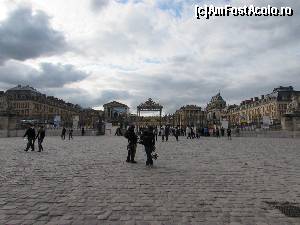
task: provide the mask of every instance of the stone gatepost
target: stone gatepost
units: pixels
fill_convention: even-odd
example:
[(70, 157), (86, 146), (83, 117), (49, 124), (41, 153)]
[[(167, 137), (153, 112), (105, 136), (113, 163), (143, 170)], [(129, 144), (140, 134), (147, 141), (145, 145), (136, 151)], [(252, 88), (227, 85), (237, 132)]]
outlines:
[(0, 115), (0, 137), (7, 137), (14, 136), (14, 134), (12, 132), (16, 131), (16, 127), (17, 119), (15, 116), (7, 115)]
[(300, 96), (293, 96), (292, 101), (288, 106), (287, 111), (287, 113), (282, 117), (281, 122), (281, 123), (283, 130), (292, 131), (300, 131)]
[(282, 117), (281, 121), (282, 127), (283, 130), (292, 131), (300, 131), (300, 114), (286, 114)]
[(7, 99), (5, 95), (1, 95), (3, 96), (0, 96), (0, 137), (7, 137), (11, 136), (11, 131), (16, 131), (17, 118), (16, 115), (11, 108)]

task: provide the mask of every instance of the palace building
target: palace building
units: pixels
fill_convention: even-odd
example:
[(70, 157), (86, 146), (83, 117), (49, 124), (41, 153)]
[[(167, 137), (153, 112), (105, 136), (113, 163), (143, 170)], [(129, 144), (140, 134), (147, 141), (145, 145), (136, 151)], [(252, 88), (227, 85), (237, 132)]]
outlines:
[(29, 86), (23, 86), (19, 85), (15, 87), (10, 89), (8, 89), (5, 93), (1, 93), (7, 98), (10, 109), (14, 111), (17, 117), (21, 120), (35, 120), (41, 123), (54, 123), (54, 118), (59, 116), (62, 124), (66, 125), (71, 124), (74, 116), (79, 116), (80, 112), (80, 106), (68, 103), (60, 99), (56, 98), (52, 96), (47, 96), (41, 93), (35, 89)]
[[(86, 109), (74, 104), (66, 102), (61, 99), (51, 96), (47, 96), (41, 93), (32, 87), (28, 86), (23, 86), (19, 85), (15, 87), (10, 89), (5, 92), (0, 90), (0, 112), (2, 108), (8, 108), (10, 113), (14, 115), (19, 122), (19, 124), (23, 121), (38, 123), (42, 123), (51, 125), (64, 126), (76, 128), (82, 127), (91, 128), (95, 128), (99, 122), (102, 122), (104, 114), (102, 110), (96, 110), (89, 108)], [(57, 120), (59, 120), (59, 124), (57, 124)]]
[[(98, 123), (102, 122), (104, 119), (104, 112), (101, 110), (96, 110), (91, 108), (87, 108), (85, 109), (81, 109), (78, 123), (78, 127), (95, 128), (96, 128)], [(73, 125), (74, 127), (74, 122)]]
[(104, 111), (104, 115), (105, 121), (110, 122), (116, 125), (117, 124), (120, 122), (121, 122), (126, 118), (128, 117), (129, 113), (129, 107), (126, 105), (122, 103), (116, 101), (112, 101), (103, 105)]
[(228, 120), (232, 126), (247, 125), (255, 125), (259, 126), (263, 123), (263, 118), (265, 117), (270, 118), (271, 124), (280, 126), (282, 116), (286, 113), (288, 104), (292, 101), (292, 96), (300, 96), (300, 91), (295, 91), (292, 86), (286, 87), (279, 86), (281, 87), (276, 88), (270, 93), (266, 95), (262, 95), (260, 98), (258, 97), (251, 98), (250, 100), (246, 100), (242, 101), (240, 105), (232, 105), (228, 106), (224, 109), (222, 114), (222, 118)]
[(211, 98), (211, 100), (207, 105), (206, 109), (207, 117), (207, 121), (209, 126), (220, 125), (220, 120), (222, 116), (223, 112), (223, 111), (226, 107), (226, 101), (224, 100), (219, 91), (219, 93)]
[[(47, 96), (41, 93), (32, 87), (19, 85), (6, 91), (0, 91), (0, 114), (14, 116), (19, 121), (34, 121), (38, 123), (53, 124), (54, 126), (59, 119), (59, 126), (96, 128), (97, 124), (103, 121), (110, 122), (115, 125), (132, 123), (138, 126), (159, 126), (168, 124), (172, 126), (179, 126), (183, 128), (187, 126), (204, 127), (210, 127), (221, 126), (223, 120), (231, 126), (252, 126), (261, 127), (267, 120), (272, 125), (280, 127), (282, 119), (287, 112), (288, 106), (293, 100), (300, 97), (300, 91), (295, 91), (292, 86), (274, 88), (272, 92), (268, 94), (242, 101), (239, 105), (226, 105), (226, 101), (222, 97), (220, 93), (212, 97), (205, 110), (198, 106), (194, 105), (187, 105), (180, 108), (173, 114), (162, 116), (162, 112), (163, 106), (150, 99), (143, 103), (137, 106), (137, 115), (133, 115), (129, 113), (129, 107), (121, 102), (113, 101), (103, 105), (105, 111), (90, 109), (84, 109), (77, 105), (72, 104), (52, 96)], [(140, 116), (143, 111), (159, 112), (159, 116), (146, 117)]]
[(204, 127), (206, 124), (206, 114), (202, 109), (201, 107), (194, 105), (187, 105), (182, 107), (174, 113), (174, 122), (175, 126), (179, 126), (183, 128), (189, 126)]

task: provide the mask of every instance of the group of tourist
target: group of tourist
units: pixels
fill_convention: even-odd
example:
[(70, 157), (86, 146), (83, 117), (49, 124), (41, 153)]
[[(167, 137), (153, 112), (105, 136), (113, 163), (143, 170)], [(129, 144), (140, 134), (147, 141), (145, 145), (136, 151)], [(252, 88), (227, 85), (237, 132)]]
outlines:
[(231, 129), (229, 128), (226, 129), (222, 127), (221, 128), (209, 129), (207, 127), (203, 128), (196, 128), (193, 126), (188, 126), (185, 128), (176, 127), (172, 127), (168, 125), (164, 126), (158, 127), (153, 128), (153, 132), (155, 137), (156, 142), (158, 138), (158, 136), (161, 136), (162, 142), (166, 141), (166, 143), (169, 139), (169, 136), (174, 136), (177, 142), (179, 140), (179, 136), (184, 136), (188, 139), (192, 139), (199, 138), (202, 136), (209, 137), (224, 137), (226, 132), (228, 139), (232, 140), (231, 139)]
[(146, 165), (148, 166), (152, 166), (153, 164), (153, 159), (157, 159), (157, 154), (155, 154), (155, 133), (153, 127), (149, 127), (141, 130), (139, 138), (135, 131), (135, 127), (133, 125), (129, 127), (124, 136), (128, 139), (128, 144), (127, 148), (128, 152), (127, 158), (125, 162), (136, 163), (135, 158), (137, 143), (144, 145), (147, 158), (146, 161)]
[[(32, 124), (30, 124), (25, 133), (23, 137), (27, 137), (27, 145), (24, 151), (28, 152), (27, 151), (31, 148), (31, 152), (35, 150), (35, 141), (38, 140), (38, 148), (39, 148), (38, 152), (39, 152), (43, 151), (43, 147), (42, 144), (44, 140), (45, 136), (45, 129), (43, 125), (41, 125), (39, 126), (37, 134), (36, 133), (35, 126)], [(62, 129), (61, 135), (61, 139), (65, 141), (66, 135), (67, 130), (64, 126)], [(69, 128), (68, 133), (69, 140), (73, 139), (73, 129), (71, 128)], [(81, 133), (81, 135), (84, 136), (85, 134), (85, 130), (82, 126)]]
[[(158, 135), (162, 137), (162, 142), (169, 140), (169, 136), (172, 135), (176, 138), (177, 142), (179, 136), (185, 136), (189, 139), (200, 138), (201, 135), (206, 136), (211, 136), (210, 131), (209, 133), (208, 128), (198, 129), (191, 126), (188, 126), (184, 129), (177, 127), (163, 126), (158, 129), (158, 127), (154, 127), (150, 126), (145, 128), (140, 128), (138, 132), (136, 132), (134, 124), (128, 128), (128, 129), (124, 135), (128, 140), (127, 148), (128, 152), (126, 162), (132, 163), (136, 163), (135, 159), (137, 144), (139, 143), (144, 145), (146, 154), (147, 156), (146, 165), (153, 166), (153, 158), (157, 159), (157, 153), (155, 153), (155, 143), (158, 139)], [(225, 130), (222, 126), (221, 129), (217, 128), (213, 130), (212, 135), (219, 138), (225, 136)], [(229, 140), (231, 140), (231, 129), (227, 128), (226, 132)]]
[[(65, 140), (65, 138), (67, 130), (64, 126), (62, 129), (61, 138), (63, 140)], [(71, 128), (69, 128), (68, 133), (69, 140), (73, 139), (73, 129)], [(83, 126), (81, 129), (81, 135), (84, 136), (85, 134), (85, 130)]]
[(27, 137), (27, 145), (25, 150), (23, 150), (27, 152), (31, 147), (31, 151), (34, 151), (35, 149), (35, 144), (36, 138), (38, 141), (38, 148), (39, 148), (38, 152), (39, 152), (43, 151), (43, 147), (42, 144), (45, 137), (45, 131), (44, 126), (40, 126), (38, 130), (37, 135), (35, 129), (33, 125), (31, 125), (26, 131), (23, 137)]

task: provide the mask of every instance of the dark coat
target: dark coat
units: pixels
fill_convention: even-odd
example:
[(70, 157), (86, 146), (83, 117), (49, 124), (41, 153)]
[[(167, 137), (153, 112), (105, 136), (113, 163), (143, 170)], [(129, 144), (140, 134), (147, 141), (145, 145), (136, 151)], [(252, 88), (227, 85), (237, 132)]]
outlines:
[(141, 135), (141, 144), (142, 144), (147, 147), (151, 147), (155, 146), (155, 136), (152, 132), (146, 131)]
[(128, 129), (130, 130), (127, 130), (124, 136), (128, 139), (129, 144), (137, 144), (137, 136), (134, 131), (135, 130)]
[(43, 139), (44, 139), (45, 135), (45, 130), (43, 129), (39, 129), (37, 134), (36, 138)]
[(35, 130), (34, 128), (28, 128), (25, 133), (24, 136), (25, 138), (27, 136), (28, 139), (35, 139), (36, 135)]

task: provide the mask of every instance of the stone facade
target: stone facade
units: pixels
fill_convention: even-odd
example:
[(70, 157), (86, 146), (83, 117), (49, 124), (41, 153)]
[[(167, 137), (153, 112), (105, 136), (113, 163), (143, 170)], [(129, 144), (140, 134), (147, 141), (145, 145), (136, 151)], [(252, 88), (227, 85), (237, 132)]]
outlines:
[(80, 111), (79, 126), (80, 127), (92, 128), (96, 128), (98, 123), (105, 119), (104, 118), (104, 112), (101, 110), (96, 110), (89, 108), (87, 109), (83, 109)]
[(16, 117), (14, 110), (12, 110), (7, 97), (4, 92), (0, 92), (0, 137), (4, 137), (2, 136), (8, 137), (9, 135), (9, 131), (12, 130), (16, 129), (17, 118)]
[(204, 127), (206, 124), (206, 114), (202, 109), (201, 107), (194, 105), (187, 105), (182, 107), (174, 113), (174, 122), (175, 126), (179, 126), (183, 128), (189, 126)]
[(272, 93), (258, 97), (252, 98), (248, 100), (243, 101), (240, 105), (232, 105), (228, 106), (224, 109), (222, 114), (222, 118), (228, 120), (232, 126), (249, 125), (255, 125), (258, 127), (260, 127), (263, 121), (263, 117), (267, 117), (270, 118), (272, 124), (280, 126), (282, 116), (286, 113), (288, 105), (292, 100), (292, 95), (300, 95), (300, 91), (295, 91), (292, 86), (286, 87), (281, 86), (274, 89)]
[(53, 123), (54, 117), (56, 116), (60, 116), (63, 125), (68, 125), (72, 124), (73, 116), (79, 116), (81, 110), (80, 106), (68, 103), (60, 99), (56, 98), (52, 96), (47, 96), (39, 92), (35, 89), (29, 86), (25, 86), (17, 85), (19, 86), (10, 89), (1, 94), (7, 98), (9, 106), (16, 114), (19, 120), (34, 120), (40, 123)]
[(0, 90), (0, 137), (5, 137), (10, 136), (9, 134), (20, 129), (25, 128), (26, 123), (42, 123), (50, 125), (55, 123), (54, 117), (59, 116), (61, 120), (60, 126), (73, 127), (74, 131), (79, 128), (84, 127), (88, 129), (98, 129), (98, 131), (104, 117), (104, 112), (101, 110), (96, 110), (89, 108), (86, 109), (82, 108), (78, 105), (71, 104), (52, 96), (47, 96), (39, 92), (35, 89), (31, 87), (18, 85), (18, 86), (10, 89), (5, 92)]
[(220, 93), (216, 94), (218, 95), (213, 96), (211, 100), (207, 105), (206, 109), (207, 115), (207, 121), (209, 126), (220, 125), (220, 120), (222, 116), (223, 110), (224, 110), (226, 106), (226, 102), (222, 97)]
[(116, 101), (112, 101), (103, 105), (104, 111), (104, 115), (105, 121), (114, 123), (123, 122), (124, 119), (128, 117), (129, 113), (129, 107), (126, 105), (122, 103)]

